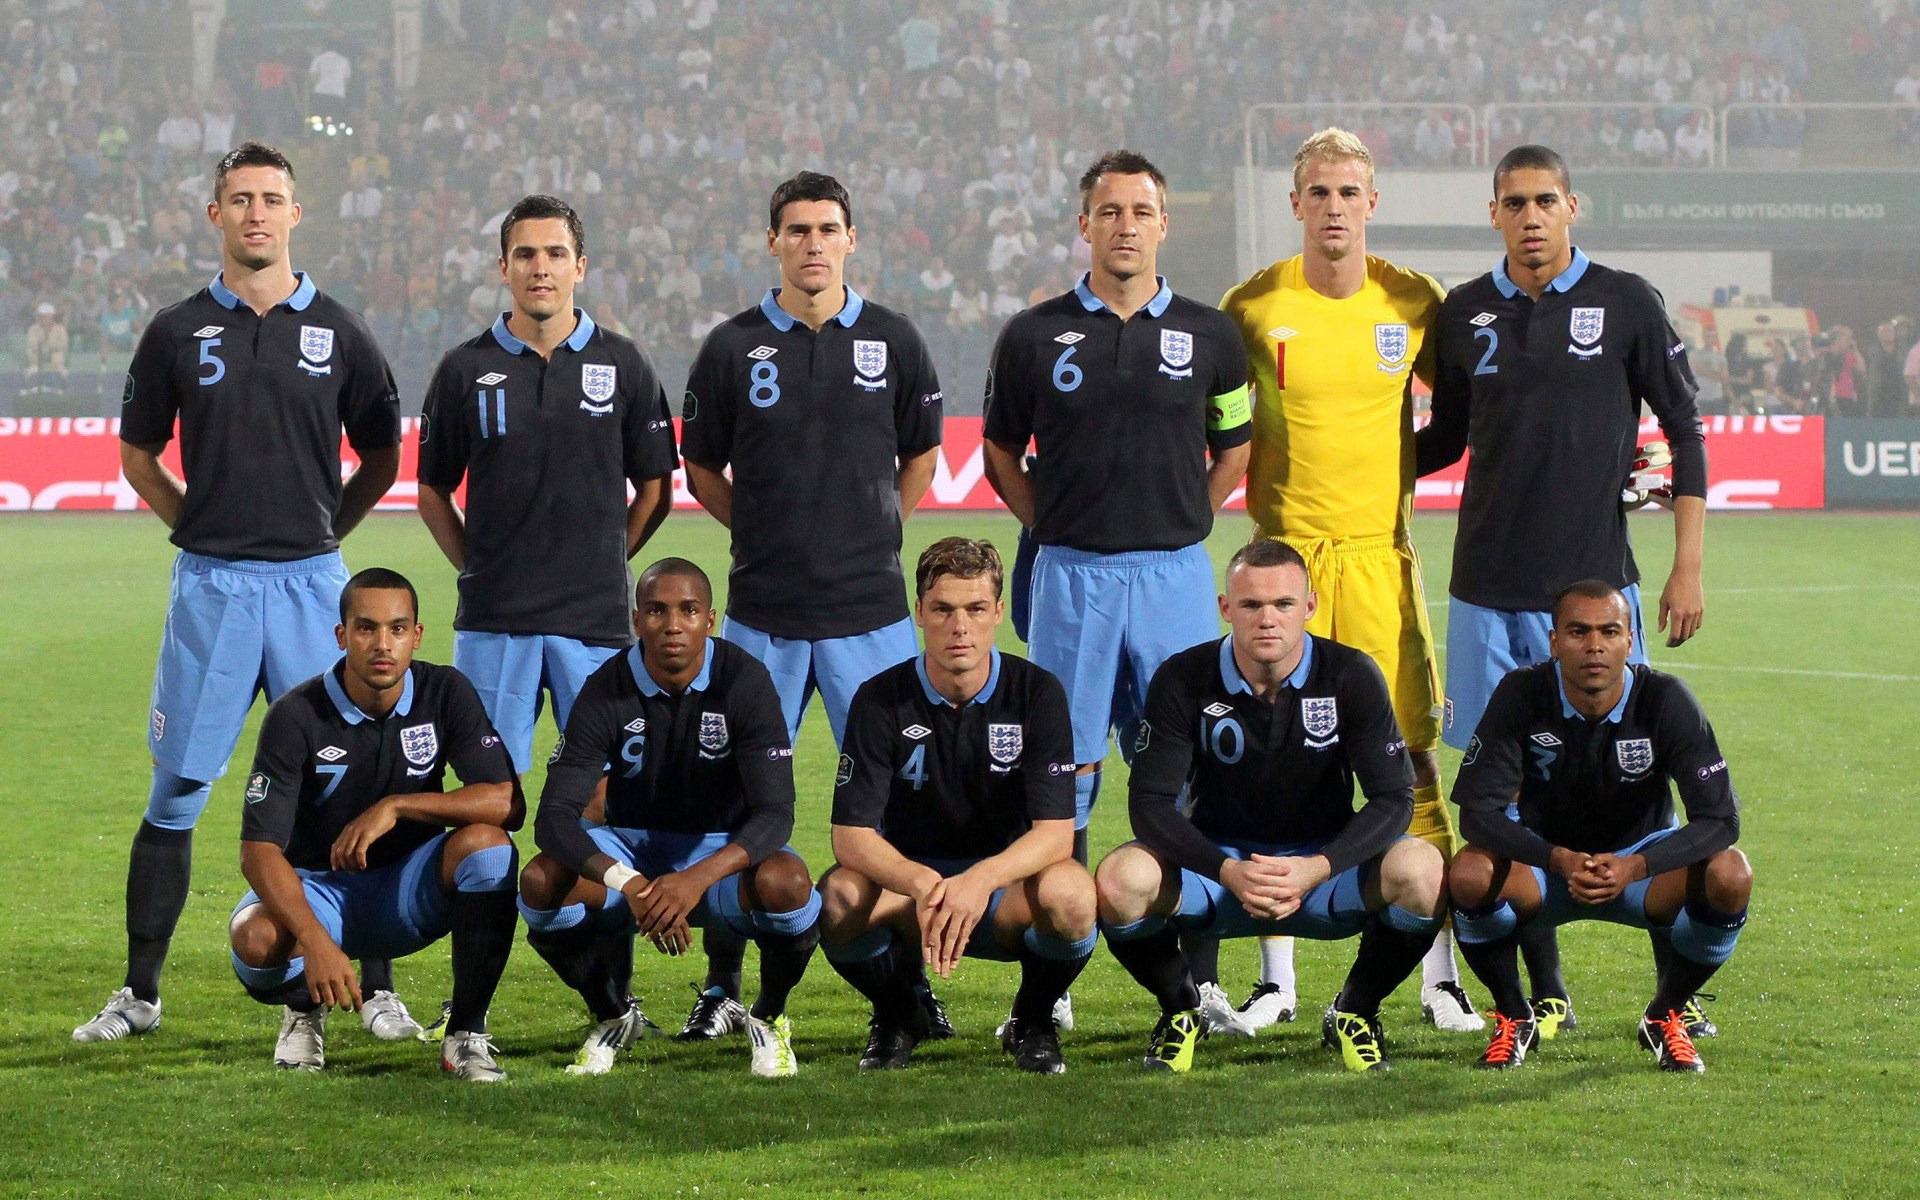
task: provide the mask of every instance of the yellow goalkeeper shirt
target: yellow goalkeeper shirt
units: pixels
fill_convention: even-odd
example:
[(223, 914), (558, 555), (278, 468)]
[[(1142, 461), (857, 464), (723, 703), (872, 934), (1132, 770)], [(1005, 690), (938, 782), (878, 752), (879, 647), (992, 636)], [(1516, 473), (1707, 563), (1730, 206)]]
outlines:
[(1356, 538), (1404, 533), (1411, 517), (1414, 477), (1410, 376), (1430, 379), (1432, 353), (1426, 336), (1445, 294), (1435, 279), (1368, 255), (1366, 282), (1358, 293), (1342, 300), (1325, 297), (1308, 286), (1301, 256), (1269, 266), (1229, 292), (1221, 304), (1243, 334), (1256, 396), (1251, 462), (1246, 496), (1249, 515), (1270, 535), (1299, 538)]

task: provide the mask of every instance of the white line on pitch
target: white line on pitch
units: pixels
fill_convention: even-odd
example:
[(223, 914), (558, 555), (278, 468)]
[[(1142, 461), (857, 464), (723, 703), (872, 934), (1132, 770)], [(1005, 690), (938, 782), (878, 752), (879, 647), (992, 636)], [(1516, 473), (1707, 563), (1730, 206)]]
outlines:
[(1920, 675), (1888, 674), (1811, 669), (1718, 664), (1690, 663), (1664, 661), (1653, 665), (1661, 670), (1676, 673), (1684, 673), (1698, 670), (1769, 674), (1903, 683), (1920, 683)]

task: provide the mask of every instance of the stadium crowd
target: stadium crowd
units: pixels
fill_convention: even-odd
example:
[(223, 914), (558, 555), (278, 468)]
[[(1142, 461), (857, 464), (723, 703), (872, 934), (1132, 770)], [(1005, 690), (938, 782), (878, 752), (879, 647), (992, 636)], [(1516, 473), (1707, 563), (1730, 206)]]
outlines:
[[(0, 0), (10, 78), (0, 112), (0, 319), (25, 331), (48, 305), (62, 338), (19, 336), (11, 349), (37, 389), (58, 390), (68, 370), (115, 372), (153, 309), (191, 291), (217, 266), (200, 218), (213, 159), (243, 137), (288, 138), (315, 112), (354, 126), (344, 191), (337, 242), (331, 261), (306, 263), (335, 295), (361, 307), (394, 361), (411, 411), (440, 352), (504, 307), (494, 264), (498, 216), (521, 194), (544, 190), (573, 198), (588, 215), (592, 272), (583, 295), (599, 319), (640, 339), (670, 379), (682, 376), (706, 330), (762, 293), (768, 278), (758, 197), (800, 165), (827, 165), (850, 184), (863, 237), (849, 281), (913, 316), (967, 411), (999, 325), (1040, 296), (1065, 290), (1085, 262), (1073, 224), (1070, 179), (1098, 149), (1140, 141), (1167, 167), (1176, 187), (1214, 187), (1241, 157), (1243, 106), (1265, 101), (1311, 104), (1274, 120), (1281, 145), (1336, 117), (1357, 128), (1383, 165), (1460, 165), (1470, 157), (1463, 106), (1578, 103), (1581, 109), (1503, 108), (1489, 134), (1494, 155), (1523, 140), (1550, 142), (1581, 165), (1700, 165), (1710, 151), (1701, 109), (1733, 100), (1794, 98), (1807, 77), (1805, 35), (1786, 8), (1715, 0), (1606, 0), (1590, 8), (1436, 0), (1352, 10), (1326, 21), (1293, 0), (1069, 0), (1065, 2), (854, 0), (804, 24), (765, 25), (739, 0), (635, 0), (609, 5), (443, 1), (427, 6), (428, 87), (398, 93), (378, 3), (317, 0), (299, 7), (309, 42), (290, 41), (262, 3), (230, 4), (213, 89), (196, 100), (179, 77), (158, 88), (128, 82), (123, 29), (100, 0)], [(474, 64), (478, 77), (433, 87), (433, 65)], [(143, 0), (132, 8), (185, 22), (185, 0)], [(1430, 106), (1371, 116), (1336, 104), (1375, 101)], [(1779, 141), (1795, 130), (1758, 126), (1735, 137)], [(1861, 5), (1863, 23), (1893, 8), (1885, 3)]]

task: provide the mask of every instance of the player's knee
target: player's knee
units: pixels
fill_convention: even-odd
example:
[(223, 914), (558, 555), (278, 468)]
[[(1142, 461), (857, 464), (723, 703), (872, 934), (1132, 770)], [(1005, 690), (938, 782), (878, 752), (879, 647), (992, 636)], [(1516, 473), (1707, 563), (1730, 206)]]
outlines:
[(519, 875), (519, 892), (524, 905), (534, 909), (553, 909), (561, 906), (574, 878), (573, 873), (556, 860), (544, 854), (539, 854), (526, 864)]
[(855, 913), (865, 911), (871, 904), (877, 890), (876, 885), (859, 873), (837, 865), (825, 872), (816, 886), (822, 898), (822, 923), (830, 935), (839, 932), (853, 922)]
[(1445, 869), (1445, 887), (1453, 902), (1467, 908), (1482, 907), (1491, 901), (1496, 871), (1492, 858), (1479, 848), (1470, 846), (1456, 853)]
[(804, 863), (797, 855), (784, 850), (774, 853), (756, 867), (753, 873), (753, 891), (762, 910), (773, 912), (789, 912), (805, 907), (812, 893), (811, 878)]
[(497, 826), (486, 824), (471, 824), (454, 829), (449, 835), (444, 853), (448, 860), (457, 862), (479, 851), (512, 845), (511, 839), (505, 830)]
[(230, 926), (230, 941), (233, 952), (240, 961), (249, 967), (262, 968), (284, 964), (287, 960), (284, 951), (288, 939), (261, 904), (253, 904), (236, 916)]
[(1746, 907), (1751, 894), (1753, 878), (1750, 862), (1744, 852), (1736, 847), (1729, 847), (1713, 856), (1706, 865), (1705, 878), (1706, 899), (1714, 908), (1724, 912), (1735, 912)]
[(1099, 918), (1109, 924), (1127, 924), (1142, 919), (1160, 886), (1162, 872), (1159, 860), (1138, 843), (1128, 843), (1111, 852), (1100, 862), (1095, 878)]
[(1410, 752), (1411, 763), (1414, 771), (1414, 780), (1416, 788), (1424, 788), (1437, 785), (1440, 781), (1439, 761), (1437, 752), (1432, 750)]
[(1046, 925), (1054, 932), (1077, 939), (1091, 932), (1095, 926), (1097, 905), (1094, 883), (1090, 875), (1076, 862), (1068, 861), (1051, 865), (1042, 872), (1036, 881), (1036, 900)]
[(1389, 903), (1422, 915), (1431, 915), (1438, 910), (1445, 885), (1445, 860), (1437, 848), (1423, 840), (1403, 838), (1390, 848), (1381, 864), (1381, 887), (1384, 898)]

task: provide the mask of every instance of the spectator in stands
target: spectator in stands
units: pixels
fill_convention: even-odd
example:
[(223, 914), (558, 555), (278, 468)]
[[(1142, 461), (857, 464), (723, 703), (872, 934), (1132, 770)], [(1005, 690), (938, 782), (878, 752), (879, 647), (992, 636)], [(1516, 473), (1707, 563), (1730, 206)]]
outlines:
[(1692, 112), (1690, 119), (1675, 131), (1673, 137), (1675, 165), (1686, 167), (1700, 167), (1709, 165), (1713, 150), (1714, 137), (1708, 110), (1703, 107), (1697, 107)]
[(1906, 357), (1899, 338), (1900, 326), (1891, 319), (1877, 325), (1874, 343), (1868, 347), (1866, 354), (1866, 397), (1869, 415), (1875, 417), (1891, 417), (1904, 415), (1908, 400), (1908, 388), (1903, 376)]
[(345, 32), (337, 28), (330, 31), (328, 41), (316, 49), (308, 68), (309, 92), (309, 114), (326, 120), (339, 121), (346, 117), (348, 88), (353, 72), (352, 62), (340, 47)]
[(69, 336), (66, 326), (51, 302), (42, 301), (36, 306), (34, 322), (29, 326), (26, 338), (26, 358), (22, 394), (37, 394), (42, 392), (65, 393), (67, 384)]

